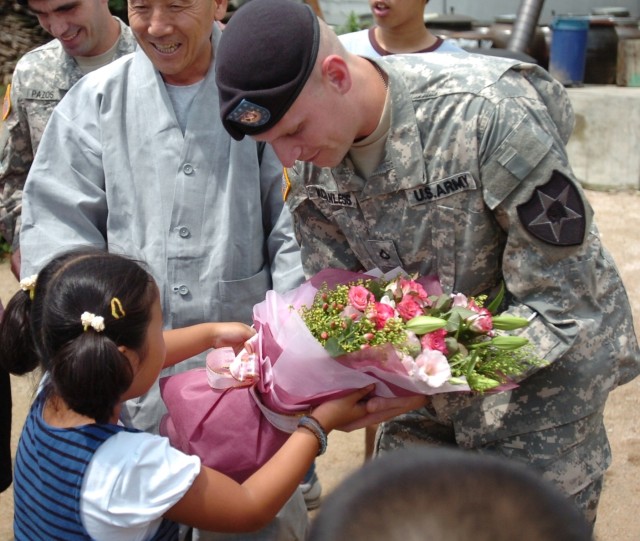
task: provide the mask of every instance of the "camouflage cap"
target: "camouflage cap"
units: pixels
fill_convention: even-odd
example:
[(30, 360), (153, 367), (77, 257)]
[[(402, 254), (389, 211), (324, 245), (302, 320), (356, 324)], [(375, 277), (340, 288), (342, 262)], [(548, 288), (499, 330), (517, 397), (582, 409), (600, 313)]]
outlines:
[(318, 52), (320, 33), (318, 20), (310, 6), (287, 0), (254, 0), (245, 4), (235, 12), (226, 26), (215, 54), (216, 80), (219, 90), (220, 112), (224, 127), (234, 139), (240, 140), (246, 135), (255, 135), (269, 130), (281, 119), (301, 92), (314, 67)]

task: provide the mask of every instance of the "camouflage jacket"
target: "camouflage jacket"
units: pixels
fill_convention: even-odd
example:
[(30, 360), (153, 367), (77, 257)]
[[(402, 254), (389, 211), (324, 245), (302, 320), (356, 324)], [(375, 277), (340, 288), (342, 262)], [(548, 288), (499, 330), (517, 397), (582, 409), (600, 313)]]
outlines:
[(609, 391), (639, 374), (640, 357), (628, 298), (613, 260), (602, 245), (591, 208), (570, 167), (564, 146), (573, 129), (573, 112), (564, 88), (536, 66), (477, 55), (441, 55), (391, 56), (376, 61), (389, 75), (391, 122), (382, 160), (368, 179), (359, 177), (349, 156), (332, 170), (301, 162), (285, 172), (290, 184), (287, 200), (294, 215), (295, 227), (307, 276), (329, 266), (362, 271), (377, 267), (386, 270), (399, 266), (422, 275), (437, 274), (445, 291), (476, 295), (489, 291), (504, 280), (509, 295), (508, 312), (532, 319), (524, 333), (536, 348), (539, 356), (553, 363), (525, 379), (517, 390), (482, 396), (465, 393), (435, 395), (432, 402), (440, 418), (467, 427), (462, 437), (471, 446), (536, 426), (555, 426), (586, 415), (600, 408)]
[[(74, 58), (65, 52), (59, 41), (55, 39), (27, 53), (19, 60), (13, 73), (9, 97), (5, 98), (6, 117), (0, 127), (0, 233), (16, 249), (18, 245), (18, 236), (20, 225), (22, 190), (43, 132), (53, 109), (66, 93), (83, 75)], [(119, 40), (114, 59), (134, 51), (137, 43), (129, 27), (118, 19), (121, 29)]]

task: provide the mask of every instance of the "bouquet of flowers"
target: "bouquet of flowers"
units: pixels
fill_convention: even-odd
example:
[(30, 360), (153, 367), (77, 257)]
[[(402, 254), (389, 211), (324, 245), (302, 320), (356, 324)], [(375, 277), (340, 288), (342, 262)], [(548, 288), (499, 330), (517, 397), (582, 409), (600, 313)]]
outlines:
[(529, 325), (526, 319), (503, 314), (494, 315), (504, 296), (504, 288), (490, 305), (485, 307), (486, 296), (468, 297), (461, 293), (430, 295), (415, 277), (401, 275), (392, 279), (368, 278), (330, 288), (325, 283), (317, 293), (311, 307), (303, 306), (300, 312), (309, 331), (325, 348), (331, 357), (348, 362), (350, 355), (357, 352), (363, 357), (377, 358), (376, 348), (392, 345), (409, 376), (426, 384), (425, 393), (430, 394), (445, 383), (467, 385), (471, 390), (483, 392), (510, 383), (509, 376), (517, 376), (541, 362), (535, 358), (526, 338), (505, 334), (500, 331), (513, 330)]
[(204, 464), (243, 481), (272, 456), (296, 427), (298, 418), (318, 404), (372, 383), (376, 384), (374, 395), (388, 397), (449, 392), (481, 392), (504, 389), (514, 384), (511, 379), (542, 363), (532, 352), (525, 338), (505, 335), (504, 331), (527, 326), (525, 319), (491, 313), (500, 302), (500, 297), (485, 307), (486, 298), (443, 294), (436, 279), (411, 277), (399, 271), (395, 274), (361, 273), (327, 269), (284, 296), (269, 290), (264, 301), (254, 307), (254, 324), (258, 332), (252, 340), (252, 350), (235, 356), (230, 348), (215, 349), (207, 356), (207, 367), (167, 377), (160, 381), (161, 393), (169, 412), (161, 424), (161, 432), (170, 437), (173, 445), (187, 453), (199, 455)]

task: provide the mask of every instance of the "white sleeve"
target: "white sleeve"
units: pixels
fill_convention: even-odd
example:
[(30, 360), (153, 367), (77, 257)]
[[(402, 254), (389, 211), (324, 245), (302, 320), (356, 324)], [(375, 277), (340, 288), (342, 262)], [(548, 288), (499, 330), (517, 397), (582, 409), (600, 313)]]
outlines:
[(97, 540), (137, 541), (146, 539), (156, 531), (165, 512), (181, 499), (191, 486), (201, 469), (200, 459), (195, 456), (189, 456), (171, 447), (167, 438), (146, 433), (121, 432), (111, 437), (99, 447), (91, 460), (84, 477), (81, 492), (80, 512), (83, 523), (91, 537)]

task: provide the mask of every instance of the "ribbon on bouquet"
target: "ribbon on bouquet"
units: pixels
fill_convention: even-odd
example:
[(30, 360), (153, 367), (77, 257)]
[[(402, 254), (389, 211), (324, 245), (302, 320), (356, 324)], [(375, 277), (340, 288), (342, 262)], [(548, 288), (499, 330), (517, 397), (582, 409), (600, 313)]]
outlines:
[(231, 347), (223, 347), (212, 350), (207, 356), (206, 363), (206, 371), (208, 384), (212, 389), (223, 390), (232, 388), (249, 387), (249, 393), (264, 416), (275, 428), (287, 433), (292, 433), (296, 430), (300, 417), (309, 412), (301, 412), (297, 414), (283, 414), (275, 412), (264, 405), (257, 392), (256, 385), (260, 380), (261, 366), (257, 355), (243, 350), (236, 356)]
[(253, 353), (249, 353), (245, 350), (236, 356), (232, 348), (228, 347), (223, 347), (212, 350), (207, 356), (206, 361), (206, 369), (208, 384), (214, 389), (223, 390), (231, 388), (250, 386), (260, 380), (259, 365), (257, 356)]

